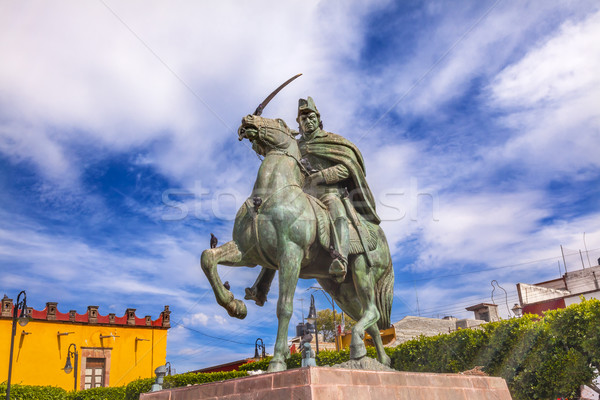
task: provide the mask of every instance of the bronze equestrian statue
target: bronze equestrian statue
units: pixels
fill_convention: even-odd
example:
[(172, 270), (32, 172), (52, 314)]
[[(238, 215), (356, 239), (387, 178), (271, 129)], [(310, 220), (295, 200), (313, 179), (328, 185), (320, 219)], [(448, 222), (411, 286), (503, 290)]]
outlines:
[(264, 305), (275, 271), (279, 271), (279, 297), (277, 303), (278, 328), (273, 357), (268, 371), (286, 370), (285, 359), (290, 355), (287, 343), (288, 329), (293, 307), (293, 299), (298, 279), (316, 279), (324, 290), (332, 296), (343, 311), (357, 322), (353, 329), (350, 350), (350, 359), (359, 360), (367, 354), (363, 339), (366, 331), (372, 336), (380, 363), (390, 365), (390, 359), (385, 353), (379, 331), (390, 326), (390, 315), (393, 298), (394, 273), (388, 244), (375, 209), (375, 202), (366, 181), (363, 159), (358, 149), (345, 138), (322, 130), (320, 115), (311, 97), (299, 100), (298, 119), (301, 137), (298, 141), (293, 136), (298, 133), (288, 127), (283, 120), (251, 115), (244, 117), (238, 131), (239, 139), (249, 139), (257, 153), (263, 157), (252, 193), (237, 213), (231, 241), (202, 253), (201, 266), (211, 285), (218, 303), (233, 317), (244, 318), (247, 312), (245, 304), (226, 289), (217, 273), (217, 265), (254, 267), (260, 265), (262, 269), (253, 287), (246, 289), (246, 299), (253, 299), (259, 305)]

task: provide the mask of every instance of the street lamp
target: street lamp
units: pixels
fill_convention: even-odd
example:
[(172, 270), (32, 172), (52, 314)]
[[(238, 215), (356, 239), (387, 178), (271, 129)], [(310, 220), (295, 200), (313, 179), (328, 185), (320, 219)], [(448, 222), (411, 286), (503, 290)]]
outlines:
[(522, 308), (519, 304), (515, 303), (512, 309), (513, 312), (516, 317), (518, 318), (522, 316)]
[[(23, 289), (18, 295), (17, 298), (17, 302), (14, 304), (13, 311), (12, 329), (9, 362), (8, 376), (6, 394), (6, 400), (9, 400), (10, 396), (10, 390), (12, 370), (12, 366), (14, 346), (14, 338), (16, 334), (16, 323), (18, 318), (19, 326), (26, 326), (29, 320), (27, 313), (26, 297), (26, 293)], [(21, 295), (23, 295), (23, 299), (24, 300), (20, 301)], [(19, 310), (21, 311), (20, 315), (17, 319), (17, 315), (19, 314)]]
[[(265, 346), (263, 341), (261, 338), (257, 338), (255, 342), (255, 353), (254, 358), (258, 359), (259, 358), (264, 358), (265, 356)], [(262, 349), (262, 354), (260, 357), (259, 354), (259, 349)], [(260, 344), (258, 343), (260, 340)]]
[(335, 303), (332, 297), (330, 298), (327, 294), (327, 293), (323, 288), (314, 286), (312, 286), (308, 289), (318, 290), (322, 292), (322, 293), (331, 304), (332, 306), (332, 315), (335, 338), (336, 351), (340, 351), (338, 340), (338, 331), (336, 321), (336, 316)]
[(315, 334), (316, 340), (316, 354), (318, 355), (319, 351), (318, 342), (318, 332), (316, 323), (317, 321), (317, 316), (314, 298), (314, 295), (311, 294), (311, 304), (309, 309), (309, 313), (306, 319), (309, 324), (312, 325)]
[[(68, 350), (67, 358), (65, 366), (63, 369), (66, 374), (70, 374), (73, 370), (74, 374), (74, 391), (78, 390), (77, 389), (77, 376), (78, 358), (78, 354), (76, 345), (72, 343), (69, 347)], [(74, 358), (74, 367), (72, 366), (71, 361), (71, 356), (75, 357)], [(71, 351), (71, 347), (75, 348), (73, 349), (75, 350)]]

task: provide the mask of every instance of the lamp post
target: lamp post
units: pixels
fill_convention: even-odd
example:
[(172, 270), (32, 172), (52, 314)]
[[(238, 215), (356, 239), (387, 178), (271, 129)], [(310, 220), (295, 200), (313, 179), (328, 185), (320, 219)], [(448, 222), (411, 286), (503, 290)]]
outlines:
[(336, 316), (335, 303), (333, 299), (334, 298), (329, 297), (324, 289), (320, 287), (313, 286), (308, 289), (318, 290), (322, 292), (322, 293), (331, 304), (332, 306), (332, 312), (333, 326), (335, 337), (335, 341), (336, 351), (340, 351), (338, 340), (338, 330), (336, 324)]
[(319, 351), (318, 342), (318, 332), (316, 323), (317, 321), (317, 316), (315, 304), (314, 299), (314, 297), (311, 293), (311, 303), (309, 311), (309, 313), (306, 319), (308, 323), (312, 325), (313, 327), (316, 339), (316, 354), (318, 355)]
[[(12, 370), (12, 366), (14, 346), (14, 340), (16, 333), (16, 323), (18, 318), (20, 326), (26, 326), (29, 320), (27, 313), (26, 297), (26, 293), (23, 289), (18, 295), (17, 298), (17, 302), (14, 304), (13, 311), (12, 329), (9, 362), (8, 376), (6, 394), (6, 400), (9, 400), (10, 396), (10, 390)], [(23, 299), (24, 300), (20, 301), (21, 295), (23, 295)], [(19, 310), (21, 311), (20, 316), (17, 318), (18, 313), (19, 315)]]
[[(74, 391), (78, 390), (77, 389), (77, 376), (78, 358), (78, 354), (76, 345), (72, 343), (69, 347), (68, 350), (67, 358), (65, 366), (63, 370), (67, 374), (71, 373), (73, 370), (74, 374)], [(71, 356), (75, 357), (74, 358), (74, 367), (72, 366), (71, 361)], [(75, 348), (73, 349), (75, 350), (71, 351), (71, 347)]]
[[(254, 358), (258, 359), (259, 358), (264, 358), (265, 356), (265, 348), (263, 340), (261, 338), (257, 338), (255, 342), (255, 353)], [(259, 355), (259, 349), (262, 349), (261, 355)], [(260, 340), (260, 345), (259, 343)]]

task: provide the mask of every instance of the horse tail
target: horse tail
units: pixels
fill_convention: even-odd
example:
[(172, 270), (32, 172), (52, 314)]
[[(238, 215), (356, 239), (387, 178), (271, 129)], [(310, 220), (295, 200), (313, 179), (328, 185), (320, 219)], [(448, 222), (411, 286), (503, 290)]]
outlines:
[(390, 321), (391, 317), (391, 310), (393, 299), (394, 271), (391, 260), (384, 273), (376, 283), (375, 288), (376, 306), (379, 313), (380, 317), (377, 323), (379, 329), (381, 330), (389, 328), (391, 323)]

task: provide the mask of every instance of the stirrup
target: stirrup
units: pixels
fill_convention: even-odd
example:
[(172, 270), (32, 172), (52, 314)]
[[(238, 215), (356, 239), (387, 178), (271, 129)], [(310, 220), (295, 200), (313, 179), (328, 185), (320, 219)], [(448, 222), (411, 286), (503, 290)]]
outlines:
[(337, 258), (338, 259), (334, 259), (330, 265), (329, 270), (329, 274), (333, 277), (336, 282), (340, 283), (344, 281), (346, 276), (347, 270), (347, 268), (343, 261), (343, 259)]

